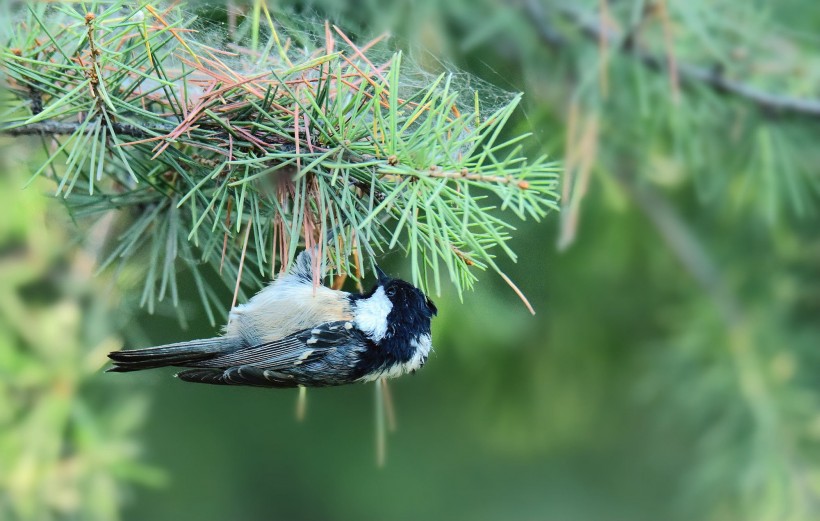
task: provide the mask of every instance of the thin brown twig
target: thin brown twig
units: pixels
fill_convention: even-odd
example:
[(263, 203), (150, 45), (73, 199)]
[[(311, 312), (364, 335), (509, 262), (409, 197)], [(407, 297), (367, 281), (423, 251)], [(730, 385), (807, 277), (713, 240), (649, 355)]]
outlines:
[[(604, 34), (602, 30), (601, 35), (598, 41), (599, 51), (599, 89), (603, 98), (608, 97), (609, 87), (608, 74), (609, 52), (609, 41), (603, 37)], [(599, 9), (600, 25), (605, 28), (609, 23), (608, 0), (599, 0)]]
[(520, 180), (511, 176), (486, 175), (482, 174), (469, 172), (466, 168), (458, 172), (450, 171), (441, 171), (431, 169), (428, 177), (454, 179), (465, 179), (474, 181), (495, 183), (502, 184), (515, 184), (520, 189), (525, 190), (529, 188), (529, 183), (524, 180)]
[(226, 217), (225, 225), (226, 229), (224, 233), (223, 244), (220, 261), (219, 274), (221, 275), (224, 266), (224, 262), (227, 249), (228, 240), (229, 234), (229, 230), (231, 226), (231, 221), (232, 207), (233, 197), (229, 195), (227, 204)]
[(298, 422), (302, 422), (306, 419), (307, 403), (307, 388), (300, 385), (298, 388), (298, 394), (296, 408), (296, 419)]
[(386, 463), (387, 449), (386, 431), (385, 427), (384, 393), (384, 389), (378, 380), (374, 385), (375, 393), (375, 412), (376, 458), (376, 463), (379, 468), (384, 467)]
[(238, 295), (240, 287), (248, 242), (253, 220), (251, 217), (247, 223), (244, 241), (239, 265), (238, 267), (236, 284), (232, 302), (231, 308), (235, 307), (238, 299)]
[(466, 253), (459, 249), (454, 246), (451, 246), (452, 251), (468, 266), (473, 266), (475, 263), (470, 256)]
[(364, 293), (364, 289), (362, 284), (363, 272), (363, 268), (361, 262), (361, 256), (360, 256), (357, 236), (355, 230), (353, 230), (351, 235), (352, 239), (352, 247), (351, 251), (353, 256), (355, 275), (356, 273), (356, 281), (357, 289), (360, 293)]
[[(362, 50), (357, 47), (341, 30), (338, 26), (334, 25), (333, 24), (333, 28), (338, 35), (343, 39), (354, 52), (357, 55), (369, 66), (382, 81), (383, 83), (387, 84), (387, 81), (378, 68), (375, 67), (375, 66)], [(380, 36), (379, 39), (383, 37)]]
[[(590, 177), (597, 153), (599, 127), (597, 115), (593, 113), (585, 118), (582, 129), (577, 137), (577, 142), (573, 144), (574, 157), (572, 163), (568, 162), (566, 171), (569, 175), (565, 181), (565, 187), (566, 197), (562, 197), (562, 206), (560, 232), (558, 243), (558, 249), (562, 251), (567, 249), (574, 242), (579, 224), (581, 203), (587, 191)], [(574, 140), (575, 136), (567, 136), (568, 141)]]
[(502, 278), (513, 290), (524, 304), (532, 315), (535, 315), (536, 313), (534, 309), (524, 294), (510, 278), (504, 273), (500, 271), (496, 271)]
[(658, 15), (661, 21), (664, 39), (664, 44), (666, 53), (667, 67), (670, 86), (672, 94), (672, 99), (675, 104), (680, 103), (680, 89), (677, 62), (674, 50), (674, 37), (666, 0), (660, 0), (657, 4)]
[(96, 18), (94, 14), (90, 12), (85, 15), (85, 22), (87, 29), (87, 36), (90, 53), (90, 63), (86, 72), (90, 82), (90, 87), (92, 96), (97, 102), (98, 106), (102, 106), (102, 102), (98, 90), (101, 79), (98, 72), (98, 59), (100, 52), (96, 45), (94, 33), (94, 22)]
[(572, 99), (569, 108), (567, 116), (566, 133), (564, 161), (564, 174), (562, 180), (562, 189), (561, 198), (562, 204), (566, 204), (570, 196), (570, 190), (574, 174), (577, 155), (577, 146), (576, 139), (579, 108), (579, 104), (576, 99)]
[(397, 429), (397, 423), (394, 403), (387, 379), (383, 378), (379, 380), (383, 386), (384, 404), (387, 421), (387, 427), (390, 432), (395, 432)]

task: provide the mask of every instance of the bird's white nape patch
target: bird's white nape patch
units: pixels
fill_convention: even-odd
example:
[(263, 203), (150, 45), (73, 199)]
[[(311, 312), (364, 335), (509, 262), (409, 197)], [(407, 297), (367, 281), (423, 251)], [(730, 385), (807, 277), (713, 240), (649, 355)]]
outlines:
[(361, 330), (372, 340), (376, 342), (381, 340), (385, 337), (387, 330), (387, 318), (392, 308), (392, 303), (386, 295), (383, 287), (380, 286), (369, 298), (357, 300), (354, 315), (354, 321), (357, 327)]

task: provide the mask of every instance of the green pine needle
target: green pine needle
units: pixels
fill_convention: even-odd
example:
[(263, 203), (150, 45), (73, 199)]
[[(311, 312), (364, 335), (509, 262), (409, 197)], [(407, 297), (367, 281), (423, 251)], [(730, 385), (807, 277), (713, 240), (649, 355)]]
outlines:
[[(55, 176), (56, 193), (65, 199), (75, 216), (93, 218), (111, 210), (126, 210), (125, 229), (104, 265), (139, 259), (146, 266), (141, 301), (148, 308), (167, 296), (178, 302), (176, 270), (182, 265), (194, 273), (198, 294), (213, 321), (210, 291), (200, 272), (209, 263), (232, 287), (238, 277), (248, 289), (263, 284), (262, 276), (290, 263), (300, 247), (323, 243), (335, 272), (361, 277), (382, 253), (398, 249), (410, 258), (413, 284), (439, 293), (448, 280), (460, 295), (476, 283), (475, 270), (498, 270), (497, 255), (516, 257), (508, 245), (516, 220), (540, 219), (557, 207), (558, 167), (544, 157), (529, 160), (521, 154), (526, 135), (511, 135), (506, 127), (520, 100), (520, 95), (497, 107), (483, 106), (481, 91), (461, 91), (451, 75), (443, 74), (420, 88), (407, 80), (400, 51), (383, 61), (370, 49), (359, 49), (337, 28), (340, 38), (313, 49), (293, 48), (287, 26), (277, 24), (262, 2), (253, 4), (250, 40), (217, 50), (194, 29), (197, 22), (179, 6), (158, 8), (118, 0), (87, 15), (80, 5), (30, 6), (21, 15), (33, 34), (13, 35), (4, 44), (5, 86), (14, 94), (3, 101), (3, 133), (41, 135), (51, 153), (34, 174)], [(241, 240), (250, 222), (252, 241)], [(250, 261), (240, 267), (243, 246)]]

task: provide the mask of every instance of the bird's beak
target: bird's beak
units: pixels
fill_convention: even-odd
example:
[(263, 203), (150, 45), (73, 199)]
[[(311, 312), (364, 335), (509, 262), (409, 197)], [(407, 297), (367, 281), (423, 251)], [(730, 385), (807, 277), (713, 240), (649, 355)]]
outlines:
[(380, 285), (383, 285), (389, 282), (390, 278), (378, 265), (374, 265), (375, 267), (376, 272), (378, 276), (378, 281)]

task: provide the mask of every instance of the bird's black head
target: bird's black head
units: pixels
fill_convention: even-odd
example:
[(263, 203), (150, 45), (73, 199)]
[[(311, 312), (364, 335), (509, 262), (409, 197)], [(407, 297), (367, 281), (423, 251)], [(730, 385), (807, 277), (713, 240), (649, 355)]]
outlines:
[(373, 342), (375, 349), (368, 349), (361, 353), (360, 369), (363, 375), (374, 374), (395, 369), (397, 364), (405, 364), (411, 361), (413, 371), (424, 364), (431, 348), (431, 320), (437, 313), (436, 306), (422, 291), (405, 281), (389, 277), (381, 269), (375, 267), (379, 277), (377, 283), (368, 293), (349, 296), (353, 309), (355, 326)]
[(363, 307), (359, 307), (360, 324), (366, 327), (380, 348), (380, 352), (389, 355), (396, 362), (406, 362), (412, 358), (419, 346), (430, 341), (432, 317), (436, 315), (437, 309), (433, 302), (420, 290), (408, 282), (390, 277), (377, 267), (378, 283), (368, 294), (361, 296), (369, 302)]
[(377, 265), (376, 269), (379, 276), (378, 285), (374, 290), (381, 287), (392, 304), (392, 308), (388, 318), (388, 322), (394, 321), (401, 322), (408, 318), (424, 321), (428, 324), (428, 332), (430, 319), (437, 314), (437, 308), (430, 298), (425, 295), (422, 291), (405, 281), (388, 277)]

